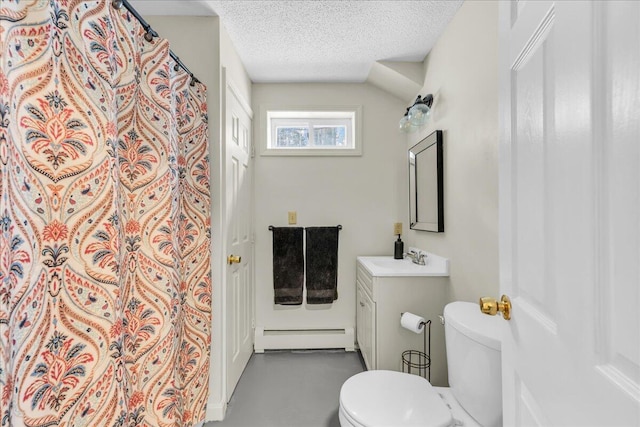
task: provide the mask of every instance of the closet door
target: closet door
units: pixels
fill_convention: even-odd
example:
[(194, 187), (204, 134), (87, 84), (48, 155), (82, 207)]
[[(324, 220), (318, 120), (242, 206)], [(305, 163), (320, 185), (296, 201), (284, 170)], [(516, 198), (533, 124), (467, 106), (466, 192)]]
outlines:
[(251, 163), (251, 110), (227, 81), (226, 89), (225, 134), (226, 170), (226, 210), (225, 214), (227, 230), (226, 286), (225, 291), (226, 313), (226, 349), (227, 401), (230, 399), (241, 375), (253, 352), (253, 292), (252, 231), (251, 198), (252, 194)]

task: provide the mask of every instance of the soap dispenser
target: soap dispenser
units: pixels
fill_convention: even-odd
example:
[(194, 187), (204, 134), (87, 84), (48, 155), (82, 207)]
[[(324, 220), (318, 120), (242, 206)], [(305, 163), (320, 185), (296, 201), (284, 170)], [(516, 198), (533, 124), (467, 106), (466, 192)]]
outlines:
[(394, 259), (403, 259), (404, 249), (404, 244), (402, 240), (401, 239), (402, 227), (402, 223), (395, 223), (394, 226), (394, 234), (397, 234), (398, 238), (395, 242), (394, 251)]
[(400, 235), (398, 235), (398, 239), (395, 241), (394, 254), (394, 259), (403, 259), (404, 249), (404, 243), (401, 239)]

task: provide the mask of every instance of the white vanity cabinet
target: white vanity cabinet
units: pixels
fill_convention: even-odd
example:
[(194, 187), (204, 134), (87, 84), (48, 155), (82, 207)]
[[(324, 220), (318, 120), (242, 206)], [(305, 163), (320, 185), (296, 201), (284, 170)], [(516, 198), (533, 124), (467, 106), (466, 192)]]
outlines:
[(417, 266), (406, 260), (395, 260), (391, 257), (357, 257), (356, 336), (359, 347), (368, 370), (379, 369), (402, 371), (401, 355), (404, 350), (423, 350), (423, 334), (417, 334), (401, 327), (400, 322), (401, 313), (410, 312), (431, 320), (431, 381), (434, 386), (447, 386), (444, 328), (439, 319), (447, 300), (449, 267), (447, 259), (428, 253), (426, 266)]

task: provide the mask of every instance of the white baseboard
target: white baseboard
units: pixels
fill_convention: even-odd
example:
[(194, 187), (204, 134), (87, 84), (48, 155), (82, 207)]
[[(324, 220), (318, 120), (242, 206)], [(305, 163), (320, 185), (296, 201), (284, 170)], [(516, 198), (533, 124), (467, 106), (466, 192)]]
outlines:
[(262, 353), (266, 350), (297, 349), (314, 349), (337, 348), (343, 348), (347, 351), (355, 351), (355, 343), (354, 328), (336, 329), (308, 330), (267, 330), (263, 327), (256, 327), (255, 334), (254, 348), (256, 353)]
[(222, 421), (226, 413), (227, 406), (226, 402), (220, 401), (222, 402), (214, 402), (212, 405), (210, 401), (207, 405), (205, 417), (206, 421)]

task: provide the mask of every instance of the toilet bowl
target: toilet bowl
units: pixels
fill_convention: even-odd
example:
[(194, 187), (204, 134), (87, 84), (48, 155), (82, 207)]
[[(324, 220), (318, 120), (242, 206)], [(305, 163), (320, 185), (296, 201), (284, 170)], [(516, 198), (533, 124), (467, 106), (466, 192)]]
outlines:
[(427, 426), (440, 427), (462, 425), (466, 427), (472, 426), (495, 427), (502, 425), (500, 339), (502, 324), (497, 318), (483, 315), (476, 304), (461, 302), (447, 304), (444, 311), (445, 325), (445, 336), (450, 388), (434, 387), (423, 377), (399, 372), (382, 370), (366, 371), (353, 376), (344, 383), (340, 392), (339, 419), (342, 427), (405, 426)]

